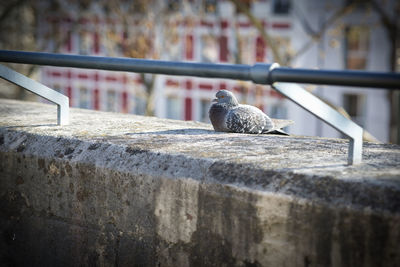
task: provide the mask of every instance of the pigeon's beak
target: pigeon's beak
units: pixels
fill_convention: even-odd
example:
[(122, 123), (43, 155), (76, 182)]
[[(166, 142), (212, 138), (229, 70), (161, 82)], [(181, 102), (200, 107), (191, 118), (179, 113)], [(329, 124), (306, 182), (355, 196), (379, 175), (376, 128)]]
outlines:
[(216, 98), (211, 101), (213, 102), (218, 102), (218, 98)]

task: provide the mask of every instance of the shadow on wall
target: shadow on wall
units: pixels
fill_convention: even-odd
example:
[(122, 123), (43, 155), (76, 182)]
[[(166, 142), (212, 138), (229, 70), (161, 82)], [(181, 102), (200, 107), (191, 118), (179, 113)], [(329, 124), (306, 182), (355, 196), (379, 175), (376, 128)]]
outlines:
[(128, 133), (124, 135), (162, 135), (166, 134), (177, 135), (192, 135), (211, 134), (225, 134), (220, 132), (215, 132), (214, 130), (202, 129), (187, 128), (185, 129), (168, 130), (162, 131), (140, 132), (138, 133)]

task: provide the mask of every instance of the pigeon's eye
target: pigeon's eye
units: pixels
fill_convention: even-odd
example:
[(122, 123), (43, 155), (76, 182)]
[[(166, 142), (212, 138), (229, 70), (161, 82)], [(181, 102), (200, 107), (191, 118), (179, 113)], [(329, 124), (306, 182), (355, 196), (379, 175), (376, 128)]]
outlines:
[(221, 95), (220, 98), (224, 98), (224, 95)]

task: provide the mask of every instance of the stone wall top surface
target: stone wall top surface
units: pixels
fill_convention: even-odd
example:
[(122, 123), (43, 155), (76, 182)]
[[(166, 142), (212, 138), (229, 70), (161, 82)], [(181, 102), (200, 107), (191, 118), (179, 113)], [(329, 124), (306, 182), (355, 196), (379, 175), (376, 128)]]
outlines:
[(255, 135), (214, 132), (210, 124), (188, 121), (182, 121), (79, 109), (70, 109), (70, 126), (56, 126), (56, 106), (37, 103), (0, 99), (0, 151), (33, 154), (44, 157), (53, 157), (60, 160), (78, 161), (95, 164), (100, 167), (113, 168), (127, 172), (146, 173), (172, 178), (189, 178), (206, 182), (210, 181), (229, 184), (252, 190), (279, 193), (315, 200), (322, 200), (332, 203), (351, 204), (400, 212), (400, 146), (385, 144), (363, 143), (363, 164), (347, 166), (348, 140), (301, 136)]

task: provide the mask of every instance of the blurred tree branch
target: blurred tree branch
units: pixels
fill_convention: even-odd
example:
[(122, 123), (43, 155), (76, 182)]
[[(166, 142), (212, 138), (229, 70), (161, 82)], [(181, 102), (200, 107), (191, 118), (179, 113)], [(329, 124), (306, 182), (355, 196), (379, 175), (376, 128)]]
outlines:
[[(40, 41), (36, 27), (41, 16), (36, 1), (17, 0), (12, 2), (3, 9), (0, 15), (0, 25), (3, 27), (8, 24), (13, 24), (15, 28), (13, 28), (15, 35), (4, 35), (4, 37), (0, 43), (3, 49), (18, 49), (36, 51), (41, 51), (46, 50), (45, 45), (51, 40), (54, 44), (52, 52), (58, 52), (62, 45), (66, 43), (68, 36), (58, 31), (56, 36), (50, 36), (47, 39)], [(19, 72), (31, 78), (35, 74), (39, 67), (36, 65), (30, 65), (26, 66), (22, 65), (16, 65), (12, 67)], [(61, 0), (54, 0), (51, 5), (52, 12), (58, 14), (60, 18), (62, 14), (65, 14), (64, 5)], [(22, 14), (23, 8), (28, 8), (33, 19), (32, 21), (30, 20), (19, 19), (20, 23), (16, 23), (14, 18), (15, 14)], [(25, 99), (32, 94), (23, 88), (15, 85), (16, 89), (14, 97), (18, 99)], [(23, 36), (26, 31), (29, 31), (32, 36), (28, 43), (19, 41), (26, 36)], [(78, 24), (76, 21), (72, 21), (71, 27), (70, 31), (74, 31)], [(2, 32), (8, 30), (0, 27)]]
[[(394, 20), (392, 21), (390, 17), (382, 7), (376, 1), (372, 0), (368, 1), (371, 5), (379, 15), (382, 23), (386, 28), (392, 30), (396, 29), (396, 24)], [(395, 7), (395, 11), (397, 9), (398, 11), (400, 3), (399, 5), (399, 3), (396, 4), (399, 6)]]
[(15, 9), (16, 8), (23, 5), (26, 1), (27, 0), (19, 0), (9, 3), (1, 13), (0, 16), (0, 25), (4, 20), (8, 19), (7, 18)]
[(297, 14), (302, 25), (306, 32), (310, 36), (310, 40), (305, 44), (290, 58), (290, 62), (291, 62), (312, 47), (312, 45), (321, 41), (321, 39), (329, 27), (345, 16), (351, 13), (358, 4), (357, 1), (344, 6), (335, 12), (321, 27), (318, 32), (313, 31), (311, 27), (306, 18), (298, 13)]
[(274, 57), (274, 60), (278, 63), (284, 66), (286, 62), (283, 61), (282, 55), (281, 55), (275, 42), (273, 39), (264, 29), (262, 22), (258, 19), (252, 14), (247, 6), (240, 0), (231, 0), (236, 6), (239, 11), (245, 14), (254, 27), (258, 30), (265, 43), (267, 43), (270, 47)]
[(143, 83), (146, 89), (146, 96), (147, 100), (146, 104), (145, 113), (146, 116), (154, 116), (154, 102), (155, 94), (154, 85), (156, 77), (156, 75), (152, 74), (150, 74), (140, 73), (140, 76)]

